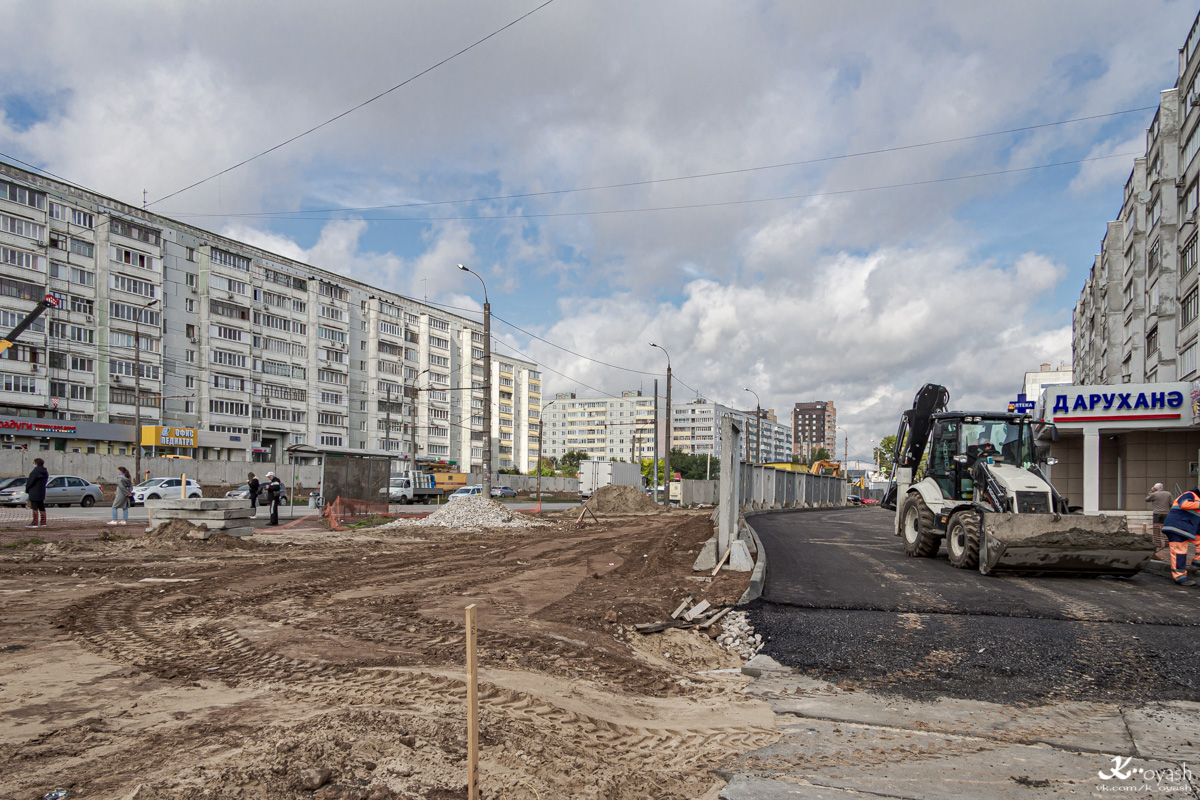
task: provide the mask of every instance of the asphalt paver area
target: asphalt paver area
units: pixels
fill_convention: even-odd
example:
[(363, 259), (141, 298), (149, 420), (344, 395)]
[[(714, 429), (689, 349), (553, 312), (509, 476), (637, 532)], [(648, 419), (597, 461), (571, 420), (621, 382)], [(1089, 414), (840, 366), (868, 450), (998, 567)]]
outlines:
[(858, 508), (757, 516), (751, 521), (769, 558), (764, 596), (750, 607), (751, 621), (766, 643), (763, 653), (801, 673), (849, 689), (891, 693), (908, 698), (954, 697), (1032, 706), (1063, 700), (1142, 702), (1149, 700), (1200, 700), (1200, 659), (1196, 658), (1200, 633), (1200, 589), (1175, 586), (1161, 573), (1145, 572), (1133, 578), (987, 576), (951, 567), (943, 549), (936, 559), (905, 557), (901, 540), (893, 534), (891, 514), (881, 509)]

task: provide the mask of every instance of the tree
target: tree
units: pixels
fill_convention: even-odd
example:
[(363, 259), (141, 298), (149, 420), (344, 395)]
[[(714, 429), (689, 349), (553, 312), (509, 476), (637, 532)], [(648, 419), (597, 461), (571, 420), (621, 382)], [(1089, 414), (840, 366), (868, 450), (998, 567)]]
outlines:
[(810, 464), (816, 461), (825, 460), (832, 460), (828, 450), (822, 446), (817, 449), (812, 455), (810, 462)]
[(874, 461), (878, 464), (881, 471), (887, 474), (891, 473), (893, 462), (892, 458), (895, 450), (896, 439), (895, 435), (884, 436), (875, 449)]
[(535, 475), (540, 474), (546, 477), (552, 477), (557, 473), (552, 458), (542, 458), (540, 465), (538, 470), (534, 472)]
[(577, 477), (578, 475), (580, 461), (588, 459), (588, 454), (581, 451), (569, 450), (563, 455), (559, 461), (559, 467), (563, 475), (567, 477)]

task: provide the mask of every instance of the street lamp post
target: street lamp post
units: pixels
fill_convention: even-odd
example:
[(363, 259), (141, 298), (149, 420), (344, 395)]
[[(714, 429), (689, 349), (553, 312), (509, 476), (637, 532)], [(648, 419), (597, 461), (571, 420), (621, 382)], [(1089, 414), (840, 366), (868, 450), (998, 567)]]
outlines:
[(135, 352), (135, 443), (135, 473), (140, 483), (143, 479), (140, 466), (141, 455), (142, 425), (141, 421), (140, 404), (141, 399), (140, 390), (140, 378), (141, 374), (140, 361), (140, 323), (143, 312), (157, 304), (160, 301), (156, 298), (143, 305), (138, 305), (134, 320), (135, 336), (134, 348)]
[[(664, 481), (667, 487), (667, 495), (664, 506), (670, 508), (669, 488), (671, 481), (671, 452), (673, 445), (673, 412), (671, 399), (672, 383), (671, 377), (672, 373), (671, 362), (669, 354), (663, 347), (655, 343), (650, 343), (650, 346), (662, 350), (667, 357), (666, 388), (666, 406), (667, 418), (666, 431), (667, 435), (666, 448), (666, 453), (664, 461)], [(654, 479), (657, 481), (657, 474)]]
[(762, 464), (761, 453), (762, 434), (761, 425), (761, 403), (758, 394), (751, 389), (743, 387), (743, 390), (754, 395), (756, 399), (756, 463)]
[(458, 268), (474, 275), (480, 280), (484, 294), (483, 326), (484, 348), (483, 366), (484, 376), (484, 394), (483, 423), (484, 431), (482, 497), (490, 498), (491, 494), (491, 358), (490, 335), (490, 305), (487, 295), (486, 284), (480, 276), (463, 264), (457, 264)]
[[(410, 399), (409, 452), (409, 471), (413, 473), (410, 477), (415, 481), (417, 449), (416, 433), (418, 418), (417, 402), (420, 390), (417, 385), (422, 375), (429, 372), (431, 368), (426, 368), (420, 372), (413, 378), (412, 395)], [(468, 438), (471, 433), (468, 424)]]
[(544, 426), (545, 412), (558, 398), (554, 398), (542, 406), (539, 417), (539, 429), (538, 446), (536, 463), (537, 479), (536, 483), (537, 489), (537, 497), (539, 504), (539, 510), (542, 498), (541, 489), (542, 466), (541, 462), (542, 454), (542, 443), (544, 438), (545, 432)]

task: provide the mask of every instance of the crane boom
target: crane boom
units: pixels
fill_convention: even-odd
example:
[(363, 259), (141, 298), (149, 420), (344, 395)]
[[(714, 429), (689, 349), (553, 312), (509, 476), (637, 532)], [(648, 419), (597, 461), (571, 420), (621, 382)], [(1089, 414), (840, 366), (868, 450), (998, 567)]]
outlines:
[(12, 346), (20, 335), (43, 314), (47, 308), (58, 308), (60, 303), (59, 299), (53, 295), (47, 294), (24, 319), (13, 328), (0, 342), (0, 356)]

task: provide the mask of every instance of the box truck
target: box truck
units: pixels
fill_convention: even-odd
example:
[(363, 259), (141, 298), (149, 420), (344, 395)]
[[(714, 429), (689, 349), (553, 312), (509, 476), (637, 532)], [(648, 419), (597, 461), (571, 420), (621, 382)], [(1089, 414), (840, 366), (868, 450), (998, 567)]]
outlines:
[(633, 463), (598, 460), (582, 460), (579, 465), (580, 495), (586, 501), (596, 490), (608, 485), (624, 485), (642, 489), (643, 481), (640, 465)]

